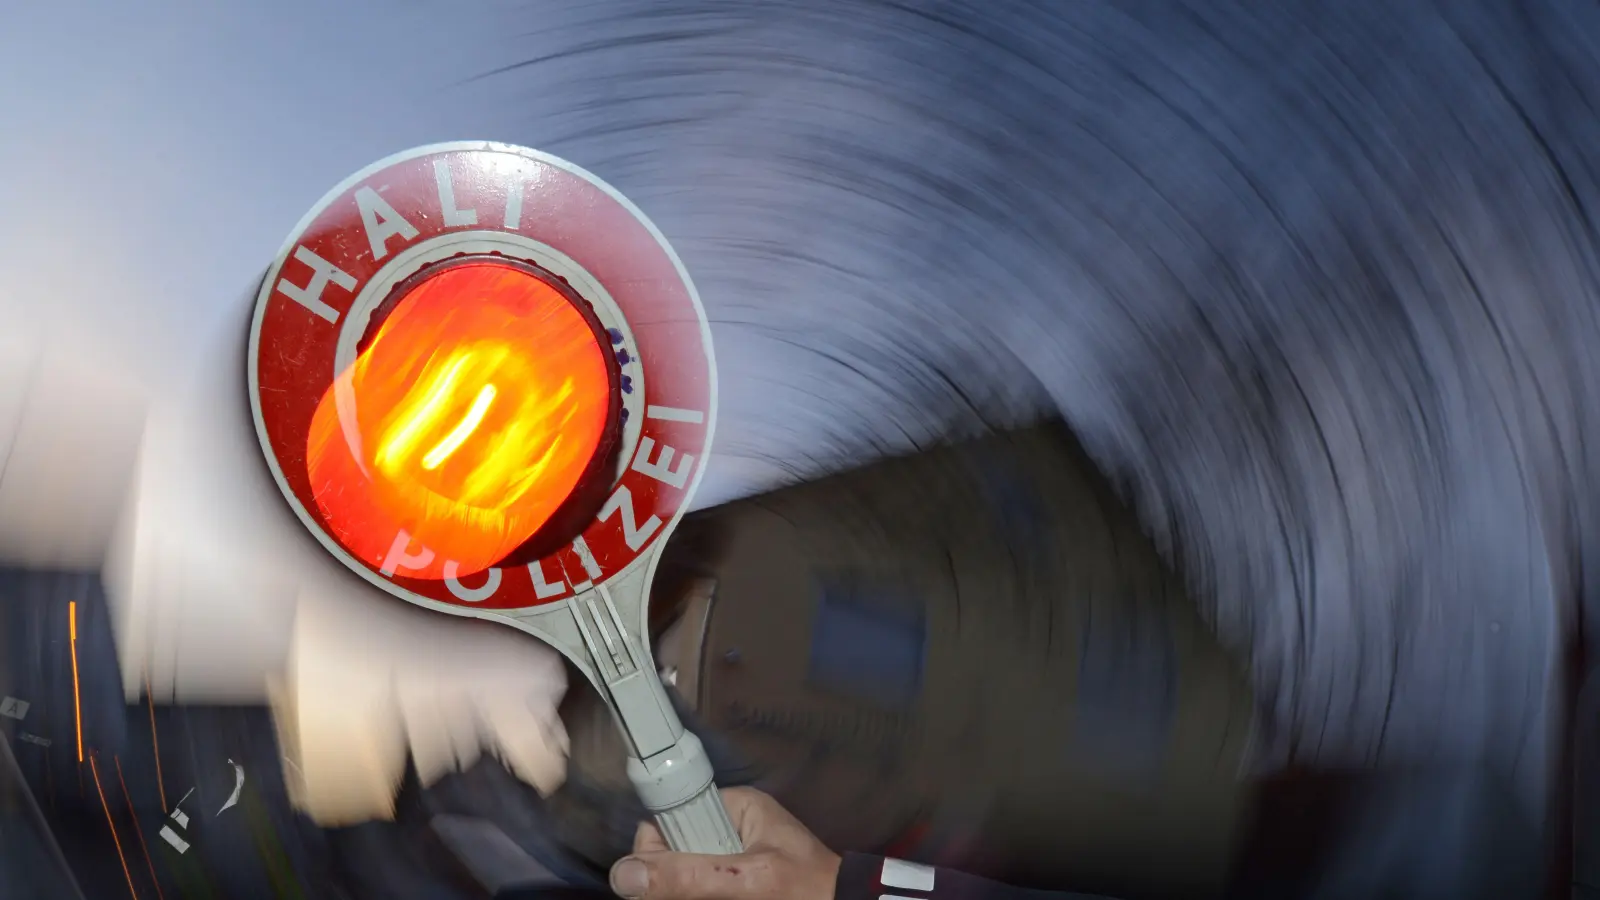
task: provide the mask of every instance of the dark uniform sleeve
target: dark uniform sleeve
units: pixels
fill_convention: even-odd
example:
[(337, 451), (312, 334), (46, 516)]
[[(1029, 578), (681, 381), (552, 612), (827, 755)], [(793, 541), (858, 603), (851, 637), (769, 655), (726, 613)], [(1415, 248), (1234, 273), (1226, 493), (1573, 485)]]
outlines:
[(843, 857), (836, 885), (834, 900), (1113, 900), (1096, 895), (1023, 889), (1001, 884), (951, 869), (930, 867), (885, 857), (859, 854), (847, 854)]

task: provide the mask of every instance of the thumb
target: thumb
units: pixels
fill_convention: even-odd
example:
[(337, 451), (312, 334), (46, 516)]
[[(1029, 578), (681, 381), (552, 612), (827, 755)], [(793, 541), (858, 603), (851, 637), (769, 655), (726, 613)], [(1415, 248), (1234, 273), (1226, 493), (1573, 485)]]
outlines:
[(729, 856), (692, 854), (669, 852), (652, 852), (633, 855), (618, 861), (611, 870), (610, 883), (614, 892), (627, 900), (754, 900), (773, 896), (768, 861), (747, 853)]

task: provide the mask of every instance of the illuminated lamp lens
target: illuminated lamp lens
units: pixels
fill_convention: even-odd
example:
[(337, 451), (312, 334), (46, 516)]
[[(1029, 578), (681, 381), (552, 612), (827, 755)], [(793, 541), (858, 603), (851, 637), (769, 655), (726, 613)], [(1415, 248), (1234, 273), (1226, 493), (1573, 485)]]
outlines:
[(479, 573), (505, 558), (546, 524), (583, 480), (608, 434), (612, 387), (608, 356), (592, 323), (556, 288), (521, 268), (500, 262), (474, 262), (444, 267), (410, 286), (321, 400), (310, 427), (307, 460), (313, 494), (331, 535), (360, 561), (407, 577), (431, 579)]

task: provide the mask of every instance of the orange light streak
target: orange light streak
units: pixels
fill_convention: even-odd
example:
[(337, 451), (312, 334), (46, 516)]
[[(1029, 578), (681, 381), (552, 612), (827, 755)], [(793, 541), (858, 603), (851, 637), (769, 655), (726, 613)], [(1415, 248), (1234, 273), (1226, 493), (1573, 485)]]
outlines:
[(69, 601), (69, 622), (71, 659), (73, 676), (74, 698), (74, 713), (76, 730), (78, 762), (81, 764), (84, 760), (81, 719), (81, 707), (78, 662), (76, 650), (77, 630), (76, 601)]
[(133, 819), (136, 835), (138, 839), (159, 898), (164, 899), (164, 894), (161, 889), (153, 864), (153, 859), (149, 853), (147, 845), (142, 835), (142, 830), (139, 826), (137, 815), (120, 766), (120, 759), (115, 756), (113, 757), (122, 791)]
[(139, 900), (138, 894), (134, 886), (128, 866), (120, 843), (120, 839), (110, 812), (108, 803), (99, 779), (95, 759), (91, 756), (90, 760), (92, 773), (113, 837), (114, 841), (131, 894), (135, 900)]
[(145, 686), (152, 730), (152, 738), (159, 791), (163, 812), (170, 812), (165, 795), (158, 736), (153, 703), (153, 695), (151, 691), (148, 672), (145, 672)]

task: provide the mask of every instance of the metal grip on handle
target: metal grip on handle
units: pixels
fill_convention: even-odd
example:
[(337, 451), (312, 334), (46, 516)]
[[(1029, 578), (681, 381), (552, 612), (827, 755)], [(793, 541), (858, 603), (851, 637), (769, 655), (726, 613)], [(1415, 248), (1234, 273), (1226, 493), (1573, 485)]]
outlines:
[(743, 852), (742, 843), (726, 811), (716, 785), (712, 783), (686, 802), (676, 807), (655, 812), (655, 820), (669, 846), (679, 852), (726, 855)]

